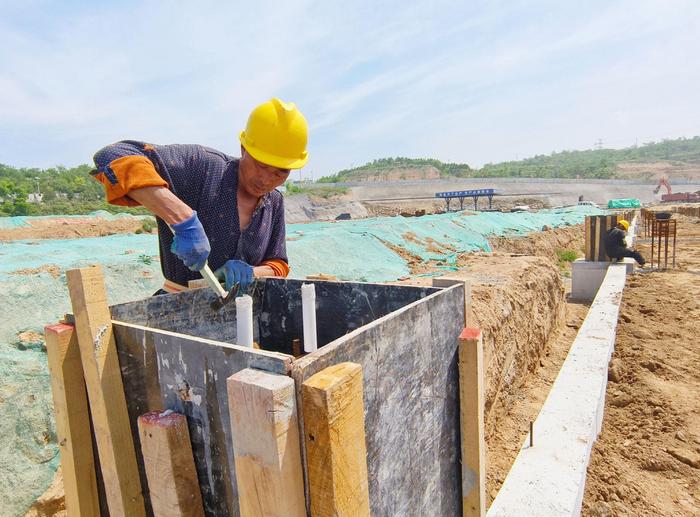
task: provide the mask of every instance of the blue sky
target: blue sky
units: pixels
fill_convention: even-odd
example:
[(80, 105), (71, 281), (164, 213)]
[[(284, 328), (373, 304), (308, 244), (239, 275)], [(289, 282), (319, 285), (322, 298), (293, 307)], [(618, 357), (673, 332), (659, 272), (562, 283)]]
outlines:
[(474, 166), (559, 150), (591, 148), (598, 138), (608, 147), (622, 147), (652, 140), (700, 135), (700, 1), (423, 1), (344, 2), (303, 0), (240, 2), (189, 1), (99, 2), (29, 0), (0, 2), (0, 162), (16, 166), (71, 166), (88, 162), (97, 148), (125, 137), (157, 143), (201, 143), (238, 155), (238, 135), (251, 108), (273, 96), (296, 102), (310, 122), (310, 162), (302, 174), (317, 177), (378, 158), (399, 155), (465, 162)]

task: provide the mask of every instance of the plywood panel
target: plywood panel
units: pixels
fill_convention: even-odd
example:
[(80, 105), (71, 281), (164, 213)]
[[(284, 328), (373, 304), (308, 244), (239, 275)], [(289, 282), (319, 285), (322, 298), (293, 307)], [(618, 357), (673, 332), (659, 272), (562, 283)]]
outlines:
[[(249, 367), (281, 374), (287, 374), (292, 357), (286, 355), (248, 349), (210, 340), (115, 321), (113, 324), (124, 382), (130, 421), (134, 436), (138, 435), (137, 418), (148, 411), (170, 409), (187, 416), (191, 442), (206, 515), (238, 515), (237, 493), (227, 398), (226, 379), (234, 373)], [(143, 460), (139, 450), (137, 458), (143, 477)]]
[(303, 394), (299, 392), (299, 386), (314, 374), (330, 366), (348, 361), (360, 364), (364, 373), (363, 387), (366, 411), (365, 420), (370, 507), (373, 515), (456, 515), (461, 513), (461, 484), (457, 361), (458, 339), (464, 323), (464, 285), (456, 285), (430, 295), (371, 323), (359, 330), (337, 339), (314, 353), (295, 362), (292, 371), (297, 384), (297, 395), (303, 406)]

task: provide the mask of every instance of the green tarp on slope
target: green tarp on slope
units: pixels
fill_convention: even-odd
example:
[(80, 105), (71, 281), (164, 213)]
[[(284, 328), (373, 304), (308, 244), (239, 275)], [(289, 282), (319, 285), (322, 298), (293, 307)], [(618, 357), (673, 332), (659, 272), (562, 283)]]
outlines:
[(629, 209), (640, 208), (641, 205), (639, 200), (634, 198), (624, 198), (622, 199), (612, 199), (608, 201), (608, 209)]
[[(0, 516), (23, 515), (30, 503), (48, 487), (58, 463), (58, 457), (46, 359), (40, 344), (19, 344), (17, 333), (26, 330), (42, 332), (43, 325), (55, 322), (70, 309), (64, 270), (96, 263), (103, 264), (110, 304), (143, 298), (157, 290), (162, 283), (156, 235), (141, 234), (79, 239), (13, 241), (0, 244), (0, 288), (4, 294), (0, 301), (0, 311), (4, 316), (0, 329), (0, 489)], [(319, 272), (335, 275), (344, 280), (367, 281), (391, 281), (410, 274), (406, 259), (394, 250), (401, 248), (420, 260), (437, 260), (443, 262), (443, 268), (453, 268), (460, 253), (490, 249), (487, 239), (491, 236), (518, 236), (541, 230), (544, 225), (555, 227), (582, 223), (585, 215), (605, 213), (592, 207), (581, 206), (566, 209), (511, 213), (485, 212), (457, 212), (413, 218), (391, 217), (358, 220), (287, 225), (288, 253), (293, 276), (299, 278)], [(30, 218), (0, 218), (0, 229), (25, 225)], [(37, 270), (48, 264), (56, 265), (55, 270)]]
[(606, 213), (587, 205), (560, 209), (511, 213), (489, 212), (456, 212), (412, 218), (388, 217), (359, 220), (287, 225), (287, 249), (293, 276), (299, 278), (320, 272), (335, 275), (340, 279), (372, 282), (391, 281), (410, 274), (406, 260), (393, 250), (400, 248), (420, 261), (437, 260), (449, 265), (455, 264), (459, 254), (476, 251), (491, 251), (487, 239), (492, 236), (518, 236), (541, 230), (543, 226), (556, 227), (582, 223), (585, 216)]

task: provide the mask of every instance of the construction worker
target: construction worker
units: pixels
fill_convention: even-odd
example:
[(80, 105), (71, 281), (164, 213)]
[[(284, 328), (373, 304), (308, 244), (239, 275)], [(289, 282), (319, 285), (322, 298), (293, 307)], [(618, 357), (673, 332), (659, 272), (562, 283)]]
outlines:
[(630, 257), (635, 259), (640, 266), (644, 266), (646, 261), (639, 252), (628, 248), (625, 239), (626, 233), (629, 229), (629, 222), (621, 218), (616, 226), (608, 230), (604, 238), (604, 245), (606, 253), (610, 258), (620, 260), (625, 257)]
[(292, 169), (302, 168), (307, 162), (307, 122), (295, 105), (274, 98), (255, 108), (249, 116), (245, 130), (240, 133), (241, 159), (235, 158), (219, 151), (199, 145), (155, 145), (134, 141), (122, 141), (101, 149), (93, 156), (96, 168), (92, 173), (105, 187), (107, 201), (112, 204), (126, 206), (143, 206), (157, 216), (162, 270), (166, 280), (161, 293), (185, 290), (189, 280), (200, 278), (199, 271), (208, 263), (226, 283), (227, 290), (238, 283), (241, 292), (245, 292), (256, 276), (287, 276), (289, 269), (286, 252), (283, 196), (276, 188), (285, 183)]

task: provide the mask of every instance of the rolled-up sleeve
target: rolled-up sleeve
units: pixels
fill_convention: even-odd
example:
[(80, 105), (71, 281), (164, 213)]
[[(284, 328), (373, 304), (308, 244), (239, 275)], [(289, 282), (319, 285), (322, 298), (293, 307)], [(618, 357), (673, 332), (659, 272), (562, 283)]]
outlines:
[(137, 204), (127, 196), (131, 190), (154, 186), (166, 186), (180, 199), (195, 210), (203, 186), (208, 175), (221, 172), (225, 167), (228, 157), (217, 151), (194, 144), (157, 145), (129, 140), (125, 140), (108, 146), (97, 152), (94, 157), (96, 168), (92, 175), (105, 186), (107, 199), (110, 203), (130, 206)]
[(132, 142), (119, 142), (102, 149), (95, 154), (94, 161), (96, 168), (92, 174), (104, 186), (107, 201), (111, 204), (125, 206), (136, 206), (140, 204), (128, 197), (129, 192), (135, 189), (159, 186), (168, 187), (168, 182), (159, 175), (153, 163), (145, 154), (149, 144), (139, 144)]

